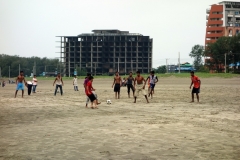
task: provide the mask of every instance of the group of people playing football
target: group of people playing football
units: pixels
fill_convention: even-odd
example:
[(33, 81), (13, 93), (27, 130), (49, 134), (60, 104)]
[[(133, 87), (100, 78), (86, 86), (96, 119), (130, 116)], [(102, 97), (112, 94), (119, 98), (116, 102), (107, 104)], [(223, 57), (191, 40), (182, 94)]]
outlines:
[[(114, 87), (115, 97), (116, 99), (120, 99), (120, 91), (122, 86), (126, 86), (127, 88), (128, 97), (130, 98), (130, 92), (132, 89), (132, 93), (134, 98), (134, 103), (136, 103), (136, 100), (139, 95), (140, 91), (143, 94), (148, 104), (149, 102), (148, 97), (153, 97), (154, 91), (155, 86), (158, 81), (158, 77), (155, 75), (154, 71), (151, 71), (149, 76), (145, 79), (142, 75), (141, 77), (140, 71), (135, 72), (138, 73), (134, 79), (132, 72), (130, 72), (128, 77), (123, 82), (118, 70), (115, 74), (114, 79), (112, 86), (113, 89)], [(89, 73), (86, 76), (83, 85), (85, 89), (85, 93), (87, 96), (86, 104), (86, 108), (88, 108), (88, 102), (91, 101), (91, 108), (93, 109), (97, 109), (100, 102), (98, 102), (97, 95), (92, 85), (93, 80), (93, 76)], [(194, 71), (190, 71), (191, 76), (191, 80), (190, 89), (192, 88), (192, 101), (190, 102), (194, 102), (194, 93), (196, 93), (198, 103), (199, 101), (199, 97), (201, 81), (198, 77), (194, 75)], [(16, 81), (17, 89), (16, 87), (15, 98), (18, 90), (22, 90), (22, 96), (23, 98), (24, 90), (24, 82), (27, 87), (28, 85), (29, 84), (25, 82), (25, 77), (24, 79), (23, 71), (21, 71), (19, 76), (17, 77)], [(61, 76), (60, 73), (58, 73), (53, 83), (53, 87), (56, 83), (56, 86), (54, 94), (56, 97), (56, 94), (59, 87), (61, 95), (63, 95), (63, 91), (62, 87), (64, 84)], [(74, 90), (78, 91), (77, 81), (77, 77), (75, 76), (73, 80)], [(148, 94), (146, 93), (145, 88), (147, 82), (148, 84)], [(35, 75), (34, 77), (35, 82), (37, 82)], [(192, 87), (193, 84), (193, 89)]]

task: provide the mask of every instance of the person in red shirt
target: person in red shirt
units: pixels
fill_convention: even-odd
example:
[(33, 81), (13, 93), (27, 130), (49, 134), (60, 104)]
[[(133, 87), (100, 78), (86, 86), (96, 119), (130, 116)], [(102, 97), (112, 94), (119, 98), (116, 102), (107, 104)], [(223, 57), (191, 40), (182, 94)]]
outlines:
[(198, 103), (199, 102), (199, 98), (200, 88), (201, 83), (200, 79), (196, 76), (194, 75), (194, 71), (192, 71), (190, 72), (191, 76), (191, 81), (190, 90), (193, 84), (192, 93), (192, 101), (190, 102), (194, 102), (194, 93), (196, 93), (197, 99)]
[(90, 100), (91, 102), (91, 108), (94, 109), (98, 109), (97, 104), (96, 98), (92, 91), (96, 91), (95, 90), (92, 86), (93, 78), (91, 75), (88, 79), (89, 80), (86, 85), (86, 89), (85, 90), (86, 94)]

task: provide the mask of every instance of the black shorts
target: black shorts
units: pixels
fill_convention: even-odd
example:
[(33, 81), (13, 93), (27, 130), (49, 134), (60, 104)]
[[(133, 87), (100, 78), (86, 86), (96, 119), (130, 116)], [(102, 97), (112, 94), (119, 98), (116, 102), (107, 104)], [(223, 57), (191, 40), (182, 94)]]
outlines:
[(129, 94), (130, 90), (131, 89), (134, 93), (134, 88), (132, 84), (127, 84), (127, 90)]
[(193, 86), (192, 93), (200, 93), (200, 88), (194, 88)]
[(120, 92), (120, 84), (115, 84), (114, 88), (114, 92)]
[(92, 101), (96, 100), (96, 98), (94, 94), (92, 93), (93, 94), (89, 95), (88, 96), (91, 102), (94, 102)]
[(150, 83), (150, 88), (153, 89), (154, 89), (155, 85), (155, 84)]

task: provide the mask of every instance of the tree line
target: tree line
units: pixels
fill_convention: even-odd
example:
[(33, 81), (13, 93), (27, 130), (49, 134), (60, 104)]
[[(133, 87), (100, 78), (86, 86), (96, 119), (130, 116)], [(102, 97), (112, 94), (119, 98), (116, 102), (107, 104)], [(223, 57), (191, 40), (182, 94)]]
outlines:
[[(225, 57), (226, 59), (226, 68), (228, 73), (230, 71), (236, 73), (240, 73), (240, 65), (238, 68), (236, 65), (237, 62), (240, 62), (240, 34), (238, 34), (238, 35), (230, 37), (228, 37), (224, 36), (219, 38), (216, 42), (212, 43), (208, 43), (205, 48), (203, 45), (194, 45), (191, 50), (189, 54), (190, 57), (194, 59), (193, 64), (194, 68), (199, 72), (209, 72), (210, 70), (215, 71), (219, 73), (224, 71), (225, 69)], [(153, 69), (154, 71), (158, 73), (166, 73), (166, 67), (165, 65), (154, 68)], [(231, 70), (229, 66), (231, 63), (232, 65)], [(205, 59), (205, 62), (202, 60)]]
[[(58, 59), (51, 59), (44, 57), (45, 58), (35, 57), (20, 57), (16, 55), (12, 56), (4, 54), (0, 54), (0, 61), (1, 73), (2, 77), (9, 77), (9, 67), (10, 69), (10, 77), (16, 77), (19, 73), (19, 64), (20, 66), (20, 70), (24, 71), (24, 74), (30, 76), (36, 69), (36, 74), (37, 76), (46, 71), (48, 72), (52, 72), (59, 71), (60, 69), (60, 64)], [(36, 63), (36, 68), (34, 68), (34, 66)]]
[[(235, 36), (229, 37), (224, 36), (217, 39), (217, 41), (213, 43), (208, 43), (205, 48), (201, 45), (197, 45), (193, 46), (191, 51), (189, 55), (190, 57), (194, 58), (194, 60), (193, 64), (197, 71), (201, 71), (205, 69), (204, 68), (209, 70), (213, 70), (219, 73), (224, 71), (225, 69), (225, 60), (226, 62), (226, 68), (228, 72), (229, 70), (229, 65), (232, 64), (232, 72), (238, 72), (236, 65), (237, 62), (240, 62), (240, 34)], [(205, 63), (203, 66), (203, 60), (202, 62), (203, 56), (205, 59)]]

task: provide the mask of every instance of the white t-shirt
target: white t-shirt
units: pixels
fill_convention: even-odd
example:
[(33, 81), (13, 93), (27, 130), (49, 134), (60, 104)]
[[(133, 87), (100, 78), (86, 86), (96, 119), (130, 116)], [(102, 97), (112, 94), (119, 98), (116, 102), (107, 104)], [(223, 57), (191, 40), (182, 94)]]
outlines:
[(152, 76), (152, 75), (149, 76), (150, 80), (150, 84), (155, 84), (155, 83), (157, 80), (158, 79), (156, 75)]
[(27, 85), (28, 84), (32, 85), (32, 82), (31, 81), (27, 81)]
[(33, 77), (32, 82), (33, 85), (37, 85), (37, 82), (34, 81), (38, 81), (36, 80), (38, 79), (34, 78)]
[(77, 82), (77, 78), (74, 78), (73, 80), (73, 84), (74, 86), (78, 86)]
[(56, 79), (56, 84), (58, 85), (62, 85), (61, 79), (63, 78), (61, 77), (56, 77), (57, 81)]

